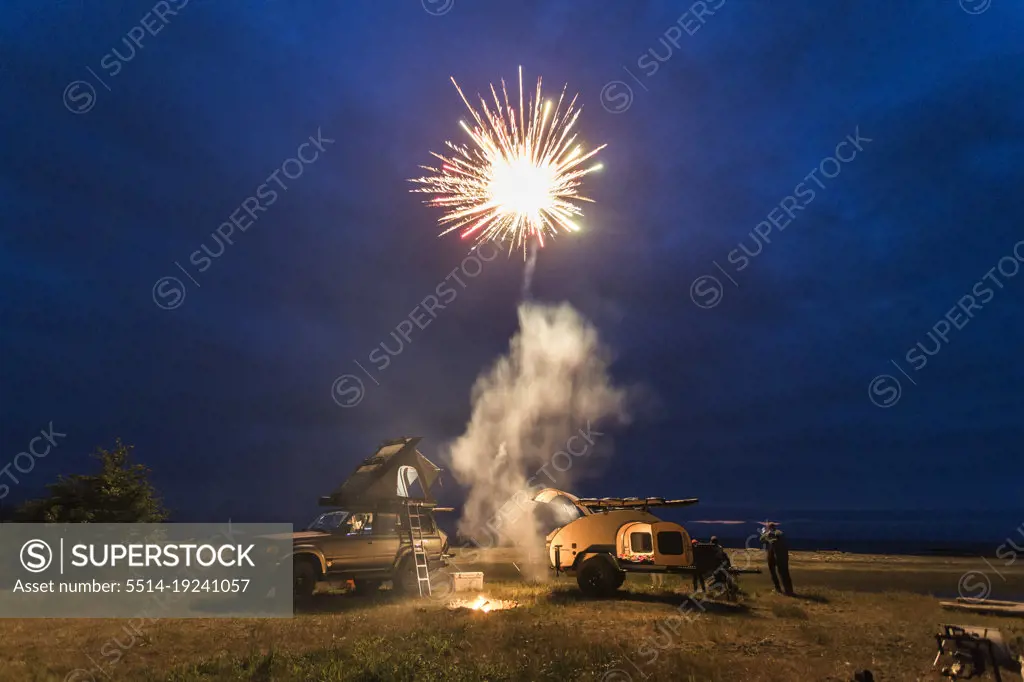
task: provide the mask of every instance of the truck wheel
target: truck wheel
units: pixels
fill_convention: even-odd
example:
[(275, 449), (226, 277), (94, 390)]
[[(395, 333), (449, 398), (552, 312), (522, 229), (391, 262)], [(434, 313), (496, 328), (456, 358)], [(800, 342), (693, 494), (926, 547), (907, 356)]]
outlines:
[(307, 599), (312, 596), (315, 589), (318, 577), (318, 572), (311, 562), (307, 560), (301, 559), (295, 561), (293, 565), (293, 597), (297, 599)]
[(413, 557), (408, 554), (400, 563), (392, 579), (393, 588), (396, 593), (404, 595), (413, 596), (418, 595), (418, 588), (415, 564)]
[(584, 561), (577, 574), (577, 582), (582, 592), (587, 596), (596, 597), (610, 596), (624, 583), (625, 573), (618, 570), (608, 557), (596, 556)]

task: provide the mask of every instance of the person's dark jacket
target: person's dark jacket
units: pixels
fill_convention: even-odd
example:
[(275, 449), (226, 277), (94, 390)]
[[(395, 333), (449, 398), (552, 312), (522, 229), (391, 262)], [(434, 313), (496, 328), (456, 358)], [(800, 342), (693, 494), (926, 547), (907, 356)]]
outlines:
[(711, 545), (714, 549), (714, 552), (716, 567), (721, 567), (725, 569), (731, 568), (731, 561), (725, 550), (719, 544), (711, 543)]
[(698, 543), (693, 545), (694, 566), (701, 575), (710, 575), (719, 567), (719, 560), (717, 554), (718, 547), (709, 543)]
[(761, 544), (765, 546), (768, 558), (781, 562), (788, 561), (788, 544), (782, 531), (776, 529), (765, 531), (761, 538)]

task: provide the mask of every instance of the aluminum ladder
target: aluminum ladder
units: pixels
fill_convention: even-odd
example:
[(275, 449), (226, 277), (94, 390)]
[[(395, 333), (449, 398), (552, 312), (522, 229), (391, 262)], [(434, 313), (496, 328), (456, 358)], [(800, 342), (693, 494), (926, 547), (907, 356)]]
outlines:
[(428, 561), (423, 541), (420, 506), (407, 503), (406, 508), (415, 569), (419, 596), (431, 596), (431, 588)]

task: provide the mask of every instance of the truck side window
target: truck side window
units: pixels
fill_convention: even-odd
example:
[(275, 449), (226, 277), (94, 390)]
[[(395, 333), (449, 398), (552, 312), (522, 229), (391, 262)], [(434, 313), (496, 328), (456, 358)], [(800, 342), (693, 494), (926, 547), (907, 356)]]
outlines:
[[(423, 535), (428, 535), (435, 532), (435, 527), (433, 517), (427, 512), (423, 510), (420, 514), (420, 524)], [(401, 534), (405, 534), (409, 533), (409, 529), (408, 520), (404, 512), (398, 515), (399, 521), (398, 529)]]
[(343, 527), (344, 523), (349, 515), (346, 511), (325, 512), (319, 516), (308, 526), (307, 530), (318, 530), (324, 532), (336, 532)]
[(400, 533), (399, 518), (398, 514), (388, 513), (377, 513), (374, 523), (374, 528), (373, 533), (376, 535), (394, 535)]
[(373, 519), (373, 514), (368, 512), (363, 513), (355, 513), (351, 515), (341, 529), (346, 536), (353, 536), (368, 535), (372, 533)]

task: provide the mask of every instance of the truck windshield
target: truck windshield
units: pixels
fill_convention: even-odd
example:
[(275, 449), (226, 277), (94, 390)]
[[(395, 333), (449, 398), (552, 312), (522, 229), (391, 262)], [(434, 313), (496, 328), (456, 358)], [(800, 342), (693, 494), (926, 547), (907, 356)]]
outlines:
[(334, 511), (321, 514), (307, 527), (307, 530), (330, 532), (336, 531), (349, 515), (348, 511)]

